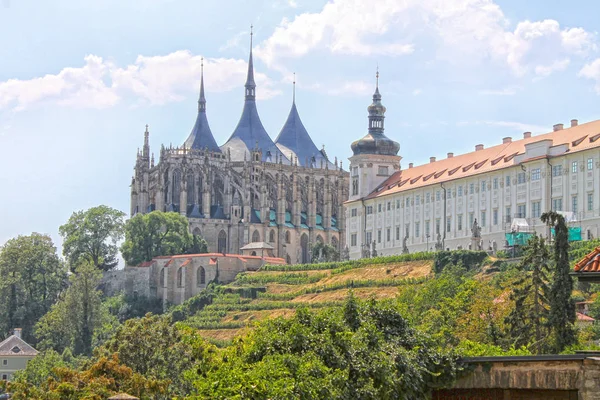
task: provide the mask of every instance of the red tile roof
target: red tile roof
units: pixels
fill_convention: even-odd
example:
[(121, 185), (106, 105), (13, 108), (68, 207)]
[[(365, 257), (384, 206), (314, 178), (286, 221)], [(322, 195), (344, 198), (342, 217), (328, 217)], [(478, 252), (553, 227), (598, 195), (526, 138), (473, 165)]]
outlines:
[(584, 273), (587, 272), (600, 272), (600, 246), (597, 247), (591, 252), (585, 256), (585, 257), (575, 264), (574, 268), (574, 272)]
[(588, 316), (581, 313), (576, 313), (577, 317), (577, 320), (582, 321), (586, 321), (593, 322), (596, 320), (593, 318)]
[[(405, 169), (396, 172), (371, 193), (366, 198), (373, 198), (454, 180), (514, 166), (514, 157), (525, 152), (525, 145), (545, 141), (552, 141), (551, 147), (566, 146), (566, 152), (571, 153), (600, 147), (600, 141), (596, 141), (600, 136), (600, 120), (595, 121), (548, 133), (508, 142), (487, 148)], [(530, 161), (547, 157), (545, 155), (528, 159), (523, 161)]]

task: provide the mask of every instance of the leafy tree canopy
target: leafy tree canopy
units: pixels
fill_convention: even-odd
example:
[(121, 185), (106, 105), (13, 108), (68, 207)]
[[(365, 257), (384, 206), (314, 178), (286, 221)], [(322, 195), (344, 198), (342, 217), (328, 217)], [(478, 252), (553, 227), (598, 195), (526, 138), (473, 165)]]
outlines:
[(124, 232), (124, 213), (104, 205), (100, 205), (87, 210), (74, 212), (66, 223), (59, 228), (59, 232), (63, 239), (63, 254), (67, 259), (72, 271), (83, 262), (90, 262), (96, 267), (104, 271), (112, 270), (118, 263), (117, 255), (118, 251), (117, 242), (123, 238)]
[(35, 345), (36, 341), (33, 335), (33, 326), (51, 307), (58, 297), (60, 292), (66, 287), (67, 280), (66, 269), (59, 257), (50, 236), (35, 233), (28, 236), (19, 236), (6, 242), (0, 249), (0, 314), (0, 339), (17, 327), (22, 328), (23, 339)]
[(199, 237), (195, 238), (190, 234), (187, 219), (179, 213), (155, 211), (147, 214), (138, 214), (126, 222), (125, 229), (125, 240), (120, 250), (128, 264), (135, 265), (145, 261), (150, 261), (153, 257), (190, 253), (199, 253), (206, 252), (206, 242)]

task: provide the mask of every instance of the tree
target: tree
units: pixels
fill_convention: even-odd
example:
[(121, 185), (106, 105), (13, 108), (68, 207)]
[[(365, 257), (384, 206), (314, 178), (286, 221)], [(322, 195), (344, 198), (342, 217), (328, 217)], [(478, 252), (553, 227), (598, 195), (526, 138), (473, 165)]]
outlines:
[(178, 213), (170, 212), (153, 211), (147, 214), (138, 214), (126, 222), (125, 229), (125, 241), (121, 247), (121, 251), (127, 263), (131, 265), (136, 265), (142, 262), (151, 260), (157, 256), (163, 256), (179, 254), (184, 254), (196, 246), (201, 251), (203, 246), (198, 242), (194, 243), (193, 239), (189, 232), (188, 222), (186, 218)]
[(185, 372), (194, 368), (196, 362), (205, 359), (210, 359), (211, 354), (214, 350), (214, 346), (207, 344), (194, 330), (181, 328), (173, 324), (168, 316), (160, 316), (149, 314), (141, 318), (128, 320), (117, 331), (113, 337), (97, 350), (97, 356), (108, 356), (112, 354), (118, 354), (120, 361), (134, 371), (148, 378), (170, 381), (169, 394), (181, 396), (191, 393), (192, 388), (190, 384), (185, 378)]
[(107, 308), (102, 305), (101, 292), (97, 289), (102, 273), (90, 263), (77, 267), (76, 272), (70, 276), (70, 286), (50, 310), (35, 326), (35, 334), (40, 340), (40, 349), (52, 349), (60, 353), (67, 348), (72, 349), (74, 354), (91, 355), (94, 336), (117, 324), (116, 318), (110, 315)]
[(19, 236), (6, 242), (0, 249), (0, 337), (18, 327), (22, 328), (23, 339), (35, 345), (35, 339), (33, 335), (33, 326), (50, 308), (66, 285), (67, 281), (66, 268), (58, 256), (55, 246), (49, 236), (36, 233), (26, 236)]
[(514, 283), (514, 288), (511, 297), (515, 305), (505, 321), (509, 327), (509, 335), (513, 341), (512, 345), (518, 348), (529, 345), (535, 354), (541, 354), (547, 347), (547, 339), (549, 335), (548, 322), (550, 306), (548, 280), (550, 255), (544, 239), (535, 233), (528, 242), (524, 250), (524, 257), (520, 265), (522, 277)]
[(340, 255), (338, 251), (331, 245), (321, 242), (317, 242), (312, 248), (312, 263), (321, 262), (328, 262), (339, 261)]
[(566, 347), (575, 343), (576, 339), (574, 324), (576, 317), (574, 303), (571, 297), (573, 289), (573, 282), (570, 273), (569, 253), (568, 230), (564, 217), (556, 212), (550, 211), (541, 215), (541, 221), (553, 227), (555, 234), (553, 248), (553, 258), (554, 262), (553, 281), (550, 290), (549, 305), (550, 303), (549, 323), (553, 331), (554, 340), (553, 347), (555, 352), (562, 352)]
[(67, 259), (72, 272), (83, 262), (88, 261), (101, 270), (106, 271), (113, 269), (118, 263), (117, 255), (118, 251), (117, 242), (123, 238), (124, 230), (124, 213), (104, 205), (100, 205), (87, 210), (74, 212), (66, 223), (59, 228), (59, 232), (63, 239), (63, 254)]

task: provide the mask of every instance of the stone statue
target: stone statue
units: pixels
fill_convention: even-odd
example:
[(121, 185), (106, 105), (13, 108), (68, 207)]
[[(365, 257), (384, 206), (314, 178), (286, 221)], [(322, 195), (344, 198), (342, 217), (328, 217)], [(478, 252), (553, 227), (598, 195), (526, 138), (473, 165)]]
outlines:
[(435, 245), (436, 252), (437, 251), (442, 251), (443, 249), (443, 247), (441, 235), (439, 232), (437, 235), (437, 239)]
[(347, 245), (343, 248), (341, 257), (343, 261), (348, 261), (350, 258), (349, 249)]
[(407, 244), (408, 236), (405, 236), (403, 239), (403, 243), (402, 254), (408, 254), (409, 252), (409, 248), (408, 250)]
[(372, 246), (371, 257), (375, 258), (376, 257), (377, 257), (376, 243), (373, 239)]
[(481, 227), (478, 225), (477, 220), (476, 218), (473, 223), (472, 230), (471, 228), (472, 234), (472, 238), (480, 238), (481, 236)]

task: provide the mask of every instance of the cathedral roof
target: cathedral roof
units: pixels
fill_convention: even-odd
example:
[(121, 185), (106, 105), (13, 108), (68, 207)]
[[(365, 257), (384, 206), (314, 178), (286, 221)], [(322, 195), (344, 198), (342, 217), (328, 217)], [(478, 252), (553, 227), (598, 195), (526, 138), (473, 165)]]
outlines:
[(328, 161), (318, 149), (312, 140), (302, 122), (298, 113), (296, 105), (294, 101), (287, 119), (275, 142), (280, 151), (289, 158), (290, 154), (297, 158), (299, 166), (310, 166), (314, 157), (315, 166), (319, 166), (322, 160), (325, 164)]
[[(578, 125), (574, 119), (574, 126), (562, 130), (562, 125), (558, 125), (554, 131), (545, 134), (534, 136), (526, 132), (523, 139), (514, 141), (510, 138), (504, 138), (502, 144), (486, 148), (481, 145), (476, 145), (476, 151), (455, 156), (450, 152), (447, 158), (422, 165), (400, 170), (392, 175), (370, 194), (366, 197), (371, 198), (398, 193), (422, 187), (434, 185), (450, 181), (508, 168), (529, 161), (555, 157), (600, 147), (600, 120)], [(530, 153), (526, 150), (535, 146), (541, 146), (534, 152)], [(539, 150), (546, 147), (543, 152)], [(531, 154), (537, 155), (532, 158)]]
[(231, 155), (232, 160), (242, 161), (247, 156), (249, 160), (250, 153), (253, 149), (257, 148), (262, 151), (262, 161), (276, 162), (277, 158), (283, 157), (285, 161), (289, 162), (286, 156), (282, 154), (265, 130), (258, 114), (255, 98), (255, 93), (256, 85), (254, 79), (252, 49), (252, 40), (249, 58), (247, 80), (245, 86), (245, 101), (243, 111), (237, 126), (231, 136), (225, 144), (220, 147), (224, 151), (229, 150)]
[(200, 150), (206, 148), (210, 151), (217, 152), (221, 152), (221, 151), (214, 138), (207, 119), (206, 110), (206, 101), (204, 92), (203, 69), (203, 63), (202, 66), (201, 80), (200, 93), (198, 104), (198, 113), (196, 121), (190, 134), (183, 145), (187, 148)]

